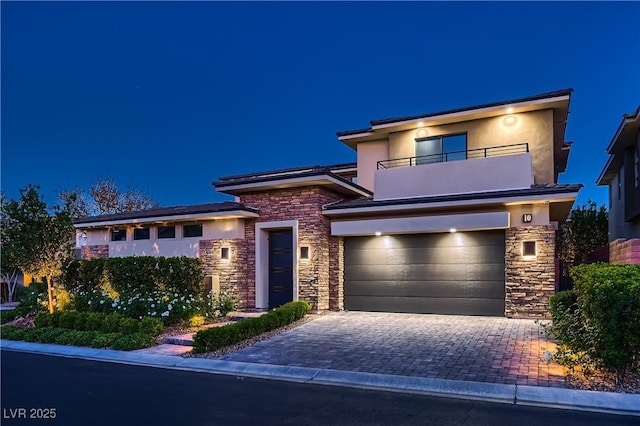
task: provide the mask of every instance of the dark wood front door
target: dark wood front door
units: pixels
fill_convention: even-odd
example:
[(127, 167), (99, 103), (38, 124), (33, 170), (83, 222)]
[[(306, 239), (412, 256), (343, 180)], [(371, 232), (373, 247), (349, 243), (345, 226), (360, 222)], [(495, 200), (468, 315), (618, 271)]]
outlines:
[(269, 309), (275, 308), (293, 300), (293, 235), (291, 230), (269, 231)]

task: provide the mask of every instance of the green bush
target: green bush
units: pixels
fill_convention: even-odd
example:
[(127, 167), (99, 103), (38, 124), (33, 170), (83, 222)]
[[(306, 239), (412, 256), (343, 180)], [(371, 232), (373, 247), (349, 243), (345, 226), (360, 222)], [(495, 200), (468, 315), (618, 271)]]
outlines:
[[(550, 307), (553, 323), (550, 330), (561, 346), (573, 354), (573, 360), (578, 363), (588, 360), (597, 366), (615, 372), (619, 381), (623, 381), (627, 372), (640, 365), (640, 265), (585, 264), (572, 268), (570, 273), (574, 283), (574, 291), (558, 293), (551, 298)], [(567, 354), (561, 350), (561, 355)]]
[(58, 323), (58, 327), (67, 329), (74, 330), (78, 314), (76, 311), (62, 311), (60, 315)]
[(19, 308), (24, 309), (25, 313), (33, 311), (44, 310), (44, 306), (38, 301), (41, 299), (46, 299), (47, 285), (43, 283), (38, 283), (34, 282), (27, 286), (18, 286), (17, 289), (16, 299), (20, 303)]
[(50, 314), (46, 312), (40, 312), (35, 316), (34, 321), (35, 328), (36, 327), (47, 327), (51, 325), (50, 320)]
[[(74, 260), (66, 268), (61, 278), (65, 288), (78, 294), (99, 290), (109, 293), (113, 290), (119, 293), (138, 293), (147, 294), (157, 290), (176, 292), (182, 294), (194, 294), (201, 295), (204, 290), (203, 284), (204, 272), (202, 259), (183, 256), (170, 258), (147, 256), (135, 256), (118, 258), (103, 258), (88, 260)], [(88, 306), (82, 299), (80, 294), (76, 308), (80, 310), (86, 310)], [(109, 306), (97, 307), (93, 309), (106, 308)]]
[(164, 328), (162, 323), (160, 319), (149, 317), (145, 317), (141, 320), (140, 327), (140, 331), (145, 334), (152, 336), (157, 336), (162, 332)]
[(104, 322), (106, 315), (102, 313), (96, 312), (92, 312), (86, 314), (85, 326), (87, 330), (100, 331)]
[(119, 331), (124, 334), (132, 334), (140, 332), (140, 321), (130, 318), (122, 318), (119, 323)]
[(123, 318), (123, 316), (117, 313), (111, 313), (106, 315), (103, 322), (101, 331), (105, 333), (119, 332), (120, 322)]
[(43, 328), (39, 334), (38, 338), (38, 342), (43, 343), (56, 343), (58, 338), (63, 334), (69, 330), (58, 328)]
[(120, 333), (98, 333), (89, 346), (96, 348), (103, 348), (112, 347), (115, 341), (124, 336)]
[(155, 339), (147, 334), (141, 333), (134, 333), (132, 334), (124, 335), (113, 342), (112, 347), (117, 350), (129, 351), (154, 346), (156, 343)]
[(0, 311), (0, 324), (4, 324), (8, 322), (12, 321), (18, 317), (24, 315), (24, 314), (17, 310), (17, 307), (16, 309)]
[(62, 311), (57, 311), (52, 314), (47, 314), (49, 313), (45, 312), (46, 314), (50, 315), (49, 320), (49, 326), (54, 327), (59, 327), (60, 323), (60, 319), (63, 313)]
[(28, 329), (23, 327), (14, 326), (8, 325), (0, 327), (0, 338), (10, 340), (24, 340), (24, 337)]
[(224, 326), (211, 328), (197, 332), (194, 336), (194, 352), (201, 353), (216, 350), (221, 348), (274, 329), (284, 326), (305, 316), (312, 307), (308, 302), (300, 301), (294, 302), (290, 302), (259, 317), (252, 318)]

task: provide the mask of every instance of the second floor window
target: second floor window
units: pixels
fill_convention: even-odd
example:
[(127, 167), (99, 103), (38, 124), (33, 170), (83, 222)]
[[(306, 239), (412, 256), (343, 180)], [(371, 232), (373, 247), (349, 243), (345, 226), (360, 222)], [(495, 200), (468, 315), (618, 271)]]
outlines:
[(175, 226), (159, 226), (158, 229), (158, 239), (162, 239), (175, 238)]
[(464, 134), (447, 135), (423, 138), (416, 139), (416, 164), (426, 164), (451, 161), (463, 160), (467, 158), (467, 136), (465, 132)]

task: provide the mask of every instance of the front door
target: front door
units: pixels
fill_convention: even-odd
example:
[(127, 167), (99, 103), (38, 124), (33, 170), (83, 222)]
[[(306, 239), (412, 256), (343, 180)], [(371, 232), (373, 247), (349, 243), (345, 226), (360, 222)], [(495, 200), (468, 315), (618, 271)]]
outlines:
[(275, 308), (293, 300), (293, 237), (292, 230), (269, 231), (269, 309)]

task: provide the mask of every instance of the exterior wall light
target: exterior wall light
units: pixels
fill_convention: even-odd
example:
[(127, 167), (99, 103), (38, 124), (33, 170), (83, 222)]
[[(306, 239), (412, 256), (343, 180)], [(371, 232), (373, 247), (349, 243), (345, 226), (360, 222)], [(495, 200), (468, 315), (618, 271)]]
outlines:
[(308, 246), (301, 246), (300, 249), (300, 260), (303, 261), (309, 261), (310, 259), (310, 247)]
[(229, 247), (222, 247), (221, 250), (221, 260), (230, 260), (230, 257), (231, 251)]
[(533, 215), (531, 214), (523, 214), (522, 217), (522, 222), (525, 223), (531, 223), (532, 221)]
[(536, 257), (536, 242), (534, 241), (523, 241), (522, 250), (522, 256), (526, 258), (532, 259)]

